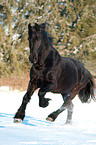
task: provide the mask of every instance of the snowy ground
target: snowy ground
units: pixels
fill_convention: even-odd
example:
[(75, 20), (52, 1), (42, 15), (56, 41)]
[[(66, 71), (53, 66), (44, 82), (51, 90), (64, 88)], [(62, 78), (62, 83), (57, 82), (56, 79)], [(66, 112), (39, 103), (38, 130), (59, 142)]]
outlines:
[(48, 107), (43, 109), (38, 106), (38, 98), (37, 93), (34, 93), (30, 102), (27, 107), (26, 112), (26, 116), (24, 120), (21, 124), (17, 124), (13, 123), (13, 118), (15, 113), (19, 107), (22, 101), (23, 96), (26, 92), (21, 92), (17, 90), (13, 91), (11, 90), (7, 87), (0, 87), (0, 145), (96, 145), (96, 103), (92, 101), (90, 104), (82, 104), (78, 98), (77, 96), (73, 101), (74, 106), (73, 121), (72, 125), (66, 125), (64, 124), (66, 120), (67, 115), (66, 111), (60, 114), (54, 123), (51, 123), (46, 121), (46, 117), (53, 111), (57, 109), (62, 105), (63, 101), (61, 96), (56, 94), (49, 93), (45, 96), (52, 98)]

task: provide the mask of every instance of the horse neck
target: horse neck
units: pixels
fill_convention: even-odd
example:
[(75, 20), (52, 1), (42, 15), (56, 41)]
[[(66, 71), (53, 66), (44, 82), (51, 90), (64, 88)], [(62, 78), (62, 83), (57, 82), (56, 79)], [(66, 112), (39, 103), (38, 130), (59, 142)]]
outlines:
[(47, 31), (46, 33), (43, 29), (42, 31), (42, 42), (44, 50), (48, 51), (50, 49), (51, 43), (47, 35)]
[(41, 41), (41, 47), (40, 45), (41, 49), (40, 47), (39, 57), (39, 61), (40, 65), (43, 65), (45, 60), (47, 57), (49, 53), (52, 48), (51, 43), (48, 38), (46, 34), (46, 33), (43, 32), (41, 38), (42, 36)]

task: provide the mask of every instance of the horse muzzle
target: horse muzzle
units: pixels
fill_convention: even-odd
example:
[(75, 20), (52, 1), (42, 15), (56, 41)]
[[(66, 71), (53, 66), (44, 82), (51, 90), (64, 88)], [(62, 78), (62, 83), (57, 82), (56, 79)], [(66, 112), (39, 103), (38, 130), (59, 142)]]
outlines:
[(29, 56), (29, 60), (32, 64), (33, 62), (33, 58), (30, 54)]
[(32, 57), (33, 56), (29, 55), (29, 61), (32, 63), (36, 64), (38, 60), (37, 56), (36, 55)]
[(36, 54), (33, 58), (33, 63), (36, 64), (38, 60), (38, 56), (37, 58)]

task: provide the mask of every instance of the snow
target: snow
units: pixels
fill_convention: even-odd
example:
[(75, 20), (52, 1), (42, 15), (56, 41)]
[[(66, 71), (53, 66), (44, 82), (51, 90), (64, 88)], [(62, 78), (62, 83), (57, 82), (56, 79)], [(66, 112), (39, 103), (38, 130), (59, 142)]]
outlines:
[(16, 90), (12, 90), (8, 87), (0, 87), (0, 144), (5, 145), (57, 145), (96, 145), (96, 111), (95, 113), (96, 107), (96, 103), (92, 101), (91, 102), (90, 104), (82, 104), (76, 95), (75, 99), (73, 100), (74, 108), (73, 117), (73, 121), (72, 125), (65, 125), (65, 123), (67, 116), (67, 111), (64, 112), (59, 115), (55, 122), (51, 123), (47, 121), (46, 122), (46, 117), (61, 106), (63, 102), (61, 95), (57, 94), (47, 93), (46, 97), (48, 97), (52, 99), (50, 102), (49, 106), (45, 108), (40, 108), (38, 104), (38, 97), (37, 92), (34, 93), (30, 102), (27, 107), (26, 112), (26, 116), (23, 122), (19, 124), (13, 123), (13, 119), (14, 115), (21, 104), (23, 96), (26, 93), (21, 91)]

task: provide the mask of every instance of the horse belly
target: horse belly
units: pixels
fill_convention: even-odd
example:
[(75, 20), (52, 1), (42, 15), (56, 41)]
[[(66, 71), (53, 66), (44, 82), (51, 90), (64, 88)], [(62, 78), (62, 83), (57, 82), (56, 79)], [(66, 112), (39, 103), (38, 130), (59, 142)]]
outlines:
[(76, 86), (78, 77), (77, 74), (77, 73), (76, 69), (69, 66), (69, 68), (67, 65), (66, 69), (63, 69), (60, 74), (58, 78), (57, 85), (59, 86), (57, 87), (60, 92), (60, 93), (64, 93), (70, 91)]

